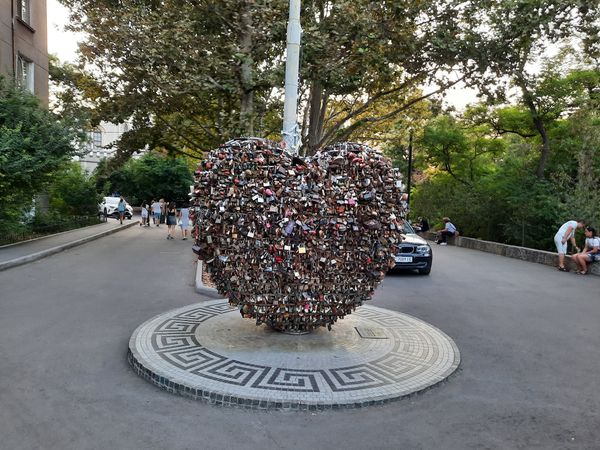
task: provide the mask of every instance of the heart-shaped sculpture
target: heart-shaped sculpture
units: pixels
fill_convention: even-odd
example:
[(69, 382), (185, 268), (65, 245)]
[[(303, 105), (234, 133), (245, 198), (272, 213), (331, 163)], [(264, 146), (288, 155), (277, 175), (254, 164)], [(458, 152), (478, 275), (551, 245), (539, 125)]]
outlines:
[(243, 317), (256, 319), (257, 324), (265, 323), (277, 329), (298, 332), (308, 331), (316, 327), (331, 325), (370, 298), (389, 267), (393, 266), (395, 248), (400, 241), (404, 212), (400, 202), (402, 186), (399, 173), (388, 159), (367, 146), (351, 143), (333, 144), (309, 158), (292, 157), (271, 141), (253, 138), (232, 140), (209, 154), (196, 171), (193, 212), (196, 240), (194, 250), (206, 265), (219, 292), (228, 298), (231, 304), (238, 306)]

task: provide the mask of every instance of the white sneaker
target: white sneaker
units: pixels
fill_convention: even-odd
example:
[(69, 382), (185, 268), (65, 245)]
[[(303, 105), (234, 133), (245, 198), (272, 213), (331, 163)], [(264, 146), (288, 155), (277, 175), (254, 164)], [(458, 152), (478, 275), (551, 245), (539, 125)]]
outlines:
[(440, 245), (445, 246), (447, 246), (447, 243), (446, 242), (442, 242), (441, 244), (440, 242)]

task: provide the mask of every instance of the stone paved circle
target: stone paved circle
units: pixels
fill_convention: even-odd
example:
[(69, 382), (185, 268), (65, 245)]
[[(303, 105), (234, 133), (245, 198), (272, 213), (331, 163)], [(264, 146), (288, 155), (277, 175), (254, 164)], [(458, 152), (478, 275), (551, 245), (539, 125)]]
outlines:
[(285, 409), (314, 410), (358, 407), (384, 403), (424, 390), (446, 379), (460, 364), (459, 350), (451, 338), (433, 326), (411, 316), (372, 306), (363, 306), (336, 324), (331, 332), (323, 328), (302, 336), (286, 335), (241, 318), (238, 310), (230, 307), (226, 300), (213, 300), (176, 309), (154, 317), (137, 328), (130, 339), (128, 360), (138, 374), (167, 391), (202, 400), (212, 404), (261, 409)]

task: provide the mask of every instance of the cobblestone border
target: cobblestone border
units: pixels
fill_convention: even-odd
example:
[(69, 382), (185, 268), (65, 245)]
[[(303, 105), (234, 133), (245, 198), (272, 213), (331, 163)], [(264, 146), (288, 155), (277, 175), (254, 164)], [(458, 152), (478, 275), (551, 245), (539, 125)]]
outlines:
[[(436, 328), (426, 324), (444, 337), (452, 348), (451, 357), (451, 363), (440, 377), (430, 380), (422, 380), (412, 390), (394, 391), (394, 389), (383, 389), (376, 395), (369, 397), (360, 394), (355, 401), (352, 397), (340, 396), (340, 401), (330, 400), (312, 400), (300, 395), (295, 398), (270, 398), (268, 391), (263, 398), (257, 398), (250, 392), (246, 395), (231, 392), (228, 394), (222, 390), (213, 390), (209, 387), (188, 384), (176, 375), (177, 370), (166, 369), (142, 359), (135, 345), (138, 333), (148, 324), (161, 316), (157, 316), (138, 327), (131, 337), (127, 358), (135, 373), (149, 382), (168, 392), (204, 402), (211, 405), (261, 410), (318, 411), (329, 410), (353, 409), (385, 404), (416, 395), (444, 382), (457, 370), (460, 364), (460, 354), (454, 342), (442, 332)], [(389, 312), (393, 315), (401, 315), (423, 323), (424, 322), (399, 313)], [(221, 300), (206, 302), (205, 304), (225, 303)], [(369, 307), (384, 312), (381, 308)]]
[(185, 397), (208, 404), (221, 407), (231, 407), (255, 410), (296, 411), (320, 411), (354, 409), (375, 406), (379, 406), (414, 397), (439, 386), (446, 382), (459, 371), (459, 366), (443, 380), (417, 391), (400, 396), (382, 399), (351, 403), (324, 403), (312, 404), (299, 401), (291, 402), (279, 402), (238, 397), (189, 387), (172, 381), (153, 372), (140, 364), (129, 348), (127, 356), (128, 362), (132, 367), (135, 373), (149, 382), (169, 393)]

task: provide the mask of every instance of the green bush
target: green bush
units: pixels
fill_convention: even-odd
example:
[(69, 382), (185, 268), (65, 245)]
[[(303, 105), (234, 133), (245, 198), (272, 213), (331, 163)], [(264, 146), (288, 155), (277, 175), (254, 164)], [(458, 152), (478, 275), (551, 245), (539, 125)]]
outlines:
[(95, 183), (82, 169), (78, 163), (72, 162), (65, 165), (63, 169), (57, 173), (49, 189), (51, 210), (63, 215), (72, 216), (93, 216), (97, 214), (97, 210), (100, 197), (96, 192)]

